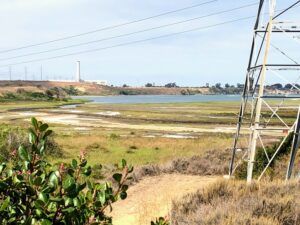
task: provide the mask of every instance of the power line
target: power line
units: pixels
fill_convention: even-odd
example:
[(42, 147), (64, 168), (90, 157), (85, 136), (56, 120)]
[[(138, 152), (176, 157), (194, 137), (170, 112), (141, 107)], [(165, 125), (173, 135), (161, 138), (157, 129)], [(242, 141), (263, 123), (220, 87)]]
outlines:
[(18, 50), (33, 47), (51, 43), (60, 41), (73, 38), (95, 33), (106, 30), (114, 29), (119, 27), (126, 26), (132, 24), (141, 22), (155, 18), (175, 13), (183, 11), (201, 6), (219, 1), (217, 0), (212, 0), (200, 3), (190, 6), (182, 8), (180, 8), (176, 10), (169, 11), (159, 14), (140, 19), (135, 20), (128, 22), (110, 26), (105, 27), (94, 30), (88, 31), (86, 32), (60, 38), (47, 41), (28, 45), (10, 49), (0, 51), (0, 53), (4, 53)]
[(204, 15), (176, 22), (163, 25), (150, 28), (133, 32), (123, 34), (100, 39), (81, 43), (71, 45), (58, 48), (51, 49), (42, 51), (25, 54), (6, 58), (0, 58), (0, 61), (3, 61), (18, 58), (34, 55), (46, 53), (75, 47), (91, 44), (101, 42), (118, 38), (123, 37), (130, 36), (136, 34), (142, 33), (162, 28), (176, 25), (184, 23), (201, 19), (226, 13), (250, 7), (258, 4), (257, 3), (257, 2), (249, 4), (245, 5), (244, 5), (226, 10), (219, 11), (217, 12)]
[(210, 28), (223, 25), (232, 23), (253, 18), (255, 18), (255, 16), (248, 16), (250, 17), (245, 17), (237, 19), (214, 24), (195, 28), (179, 32), (154, 37), (150, 38), (144, 39), (128, 42), (123, 43), (106, 47), (102, 47), (102, 48), (88, 50), (71, 53), (67, 54), (61, 55), (45, 58), (36, 59), (32, 60), (14, 63), (11, 64), (1, 65), (0, 68), (3, 67), (28, 63), (42, 61), (59, 58), (75, 55), (105, 50), (114, 48), (119, 47), (145, 42), (169, 37), (187, 33), (193, 32)]

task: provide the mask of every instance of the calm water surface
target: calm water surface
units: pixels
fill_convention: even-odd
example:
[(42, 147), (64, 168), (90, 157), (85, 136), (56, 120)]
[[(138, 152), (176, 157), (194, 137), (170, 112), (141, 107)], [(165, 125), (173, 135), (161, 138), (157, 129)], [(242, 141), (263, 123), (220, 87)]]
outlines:
[(119, 96), (75, 96), (72, 98), (77, 99), (84, 99), (92, 101), (93, 103), (97, 103), (120, 104), (127, 104), (148, 103), (173, 103), (196, 102), (210, 102), (233, 101), (240, 101), (241, 97), (240, 95), (132, 95), (128, 96), (123, 95)]

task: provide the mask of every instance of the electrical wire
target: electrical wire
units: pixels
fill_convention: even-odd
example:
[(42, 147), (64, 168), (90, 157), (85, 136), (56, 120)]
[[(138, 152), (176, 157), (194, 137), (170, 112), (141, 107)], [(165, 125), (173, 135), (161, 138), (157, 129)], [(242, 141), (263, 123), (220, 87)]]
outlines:
[(219, 1), (217, 0), (210, 0), (186, 7), (177, 9), (177, 10), (168, 11), (163, 13), (147, 17), (140, 19), (138, 19), (131, 21), (115, 25), (105, 27), (94, 30), (89, 31), (82, 33), (77, 34), (64, 37), (47, 41), (28, 45), (23, 46), (0, 51), (0, 54), (3, 53), (14, 51), (27, 48), (38, 46), (51, 43), (69, 39), (82, 36), (88, 35), (90, 34), (113, 29), (141, 22), (149, 20), (155, 18), (175, 13), (191, 9), (205, 5), (213, 3)]
[(233, 20), (226, 21), (224, 22), (195, 28), (179, 32), (163, 35), (150, 38), (133, 41), (114, 45), (106, 47), (99, 48), (82, 51), (61, 55), (50, 57), (37, 59), (20, 62), (3, 65), (0, 65), (0, 68), (10, 66), (28, 63), (42, 61), (59, 58), (75, 55), (105, 50), (120, 47), (126, 46), (149, 41), (154, 40), (165, 38), (178, 35), (197, 31), (207, 29), (218, 26), (220, 26), (240, 21), (247, 20), (253, 18), (255, 18), (255, 16), (248, 16), (250, 17), (245, 17)]
[(176, 22), (163, 25), (142, 30), (124, 34), (119, 35), (105, 38), (76, 44), (47, 50), (43, 51), (30, 53), (11, 57), (5, 58), (0, 58), (0, 61), (3, 61), (18, 58), (34, 55), (46, 53), (65, 49), (81, 46), (100, 42), (128, 36), (158, 29), (176, 25), (188, 22), (205, 18), (229, 12), (235, 11), (240, 9), (247, 8), (258, 4), (256, 3), (252, 3), (250, 4), (249, 4), (234, 8), (227, 10), (220, 11), (213, 13), (207, 14), (202, 16), (196, 17), (189, 19)]
[(0, 61), (4, 61), (17, 58), (41, 54), (50, 52), (62, 50), (75, 47), (92, 44), (114, 39), (128, 36), (158, 29), (172, 26), (201, 19), (213, 16), (219, 15), (230, 12), (250, 7), (258, 4), (257, 3), (257, 2), (249, 4), (245, 5), (244, 5), (226, 10), (219, 11), (217, 12), (204, 15), (176, 22), (163, 25), (150, 28), (133, 32), (123, 34), (100, 39), (81, 43), (71, 45), (47, 50), (20, 55), (15, 56), (6, 58), (0, 58)]

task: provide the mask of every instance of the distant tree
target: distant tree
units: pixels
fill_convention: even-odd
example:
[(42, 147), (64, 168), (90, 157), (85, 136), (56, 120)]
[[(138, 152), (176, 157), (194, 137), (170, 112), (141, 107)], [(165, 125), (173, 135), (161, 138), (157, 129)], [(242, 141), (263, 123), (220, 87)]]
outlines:
[(68, 95), (72, 95), (75, 96), (79, 94), (79, 90), (75, 87), (71, 85), (71, 86), (63, 88), (63, 89)]
[(173, 83), (169, 83), (164, 86), (168, 88), (173, 88), (178, 87), (175, 82)]
[(230, 86), (227, 82), (225, 85), (225, 88), (229, 88)]
[(129, 85), (125, 84), (124, 83), (122, 87), (127, 88), (125, 87), (129, 87)]
[(284, 89), (291, 89), (292, 88), (292, 84), (286, 84), (284, 87)]
[(222, 87), (221, 88), (221, 83), (216, 83), (215, 86), (217, 89), (221, 89)]
[(270, 86), (273, 88), (278, 89), (282, 89), (283, 87), (283, 85), (279, 83), (277, 83)]
[(148, 83), (144, 86), (147, 87), (153, 87), (153, 84), (149, 83)]
[(237, 83), (236, 87), (242, 89), (244, 88), (244, 84)]

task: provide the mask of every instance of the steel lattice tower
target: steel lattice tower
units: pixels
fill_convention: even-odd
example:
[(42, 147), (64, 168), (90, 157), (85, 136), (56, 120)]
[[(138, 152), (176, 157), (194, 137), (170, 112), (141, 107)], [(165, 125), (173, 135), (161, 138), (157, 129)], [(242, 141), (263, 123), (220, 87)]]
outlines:
[[(297, 41), (294, 35), (300, 32), (295, 22), (282, 20), (289, 16), (292, 10), (299, 6), (300, 0), (289, 4), (284, 1), (280, 2), (285, 5), (281, 10), (277, 8), (276, 0), (260, 0), (258, 10), (257, 16), (254, 27), (254, 31), (249, 60), (238, 118), (236, 133), (234, 140), (230, 167), (229, 176), (233, 176), (235, 171), (245, 159), (247, 162), (247, 182), (251, 182), (253, 178), (253, 171), (255, 168), (255, 159), (257, 147), (263, 148), (268, 161), (258, 179), (261, 179), (287, 139), (289, 135), (293, 135), (290, 160), (287, 168), (286, 179), (290, 179), (293, 174), (293, 170), (297, 151), (299, 146), (299, 132), (300, 128), (299, 109), (299, 96), (300, 90), (297, 81), (292, 81), (289, 74), (294, 73), (299, 73), (300, 67), (297, 61), (286, 52), (273, 43), (273, 38), (280, 36), (288, 37)], [(278, 90), (270, 91), (266, 89), (268, 82), (274, 79), (274, 77), (291, 86), (289, 91), (278, 93)], [(273, 155), (269, 155), (266, 146), (271, 139), (275, 139), (279, 142)], [(285, 59), (275, 63), (272, 56), (273, 50)], [(295, 118), (293, 121), (284, 116), (288, 114)], [(288, 41), (282, 43), (289, 43), (290, 39)], [(264, 17), (268, 19), (265, 22)]]

